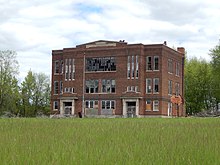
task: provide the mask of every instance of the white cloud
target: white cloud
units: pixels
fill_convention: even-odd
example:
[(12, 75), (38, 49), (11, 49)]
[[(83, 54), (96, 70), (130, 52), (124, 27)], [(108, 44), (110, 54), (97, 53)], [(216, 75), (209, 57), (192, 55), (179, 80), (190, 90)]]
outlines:
[(117, 40), (124, 39), (129, 43), (142, 43), (146, 44), (157, 43), (162, 43), (165, 39), (168, 43), (168, 46), (173, 47), (182, 46), (186, 48), (189, 56), (200, 56), (206, 59), (210, 59), (208, 55), (210, 49), (214, 47), (218, 42), (220, 25), (219, 21), (220, 9), (220, 5), (217, 0), (212, 0), (208, 1), (204, 0), (167, 0), (166, 2), (161, 0), (104, 0), (33, 0), (31, 1), (27, 0), (0, 0), (0, 50), (11, 49), (17, 51), (20, 65), (20, 74), (22, 80), (30, 68), (37, 72), (44, 72), (50, 75), (51, 67), (51, 53), (52, 49), (61, 49), (65, 47), (75, 47), (75, 45), (102, 39)]

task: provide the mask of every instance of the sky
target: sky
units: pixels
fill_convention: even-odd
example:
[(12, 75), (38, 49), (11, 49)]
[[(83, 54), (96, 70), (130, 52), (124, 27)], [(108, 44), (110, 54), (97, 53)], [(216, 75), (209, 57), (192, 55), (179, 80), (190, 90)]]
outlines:
[(185, 47), (188, 58), (196, 57), (210, 60), (209, 51), (219, 43), (220, 35), (220, 3), (216, 0), (122, 0), (0, 0), (0, 50), (13, 50), (17, 52), (17, 59), (19, 63), (19, 80), (23, 80), (29, 70), (38, 73), (42, 72), (48, 75), (51, 75), (51, 54), (52, 50), (74, 47), (77, 45), (98, 40), (108, 40), (115, 41), (124, 40), (130, 44), (136, 43), (151, 44), (161, 44), (166, 40), (169, 47)]

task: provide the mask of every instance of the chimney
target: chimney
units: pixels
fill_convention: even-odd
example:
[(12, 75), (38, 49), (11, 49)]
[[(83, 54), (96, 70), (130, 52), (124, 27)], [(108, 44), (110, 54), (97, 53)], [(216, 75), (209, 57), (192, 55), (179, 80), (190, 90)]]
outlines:
[(167, 45), (167, 41), (164, 41), (164, 45)]
[(185, 48), (183, 47), (179, 47), (178, 46), (177, 51), (185, 55)]

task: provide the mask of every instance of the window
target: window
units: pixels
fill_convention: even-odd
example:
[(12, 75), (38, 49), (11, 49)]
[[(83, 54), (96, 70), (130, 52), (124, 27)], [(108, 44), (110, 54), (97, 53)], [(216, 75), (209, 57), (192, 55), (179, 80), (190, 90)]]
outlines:
[(131, 75), (129, 74), (131, 74), (130, 69), (130, 56), (128, 56), (127, 61), (127, 77), (129, 80)]
[(53, 104), (53, 108), (54, 110), (58, 110), (58, 101), (54, 101)]
[(148, 94), (152, 93), (152, 79), (148, 78), (147, 80), (146, 78), (146, 93)]
[(98, 80), (86, 80), (86, 93), (98, 93)]
[(72, 63), (72, 59), (69, 59), (69, 67), (68, 76), (70, 81), (72, 78), (71, 72), (72, 70), (71, 71)]
[(108, 110), (112, 109), (115, 109), (115, 101), (109, 100), (105, 100), (103, 101), (102, 102), (102, 109), (110, 109)]
[(153, 111), (159, 111), (159, 101), (158, 100), (154, 100), (153, 103)]
[(176, 96), (179, 96), (180, 94), (180, 85), (181, 84), (177, 83), (175, 85), (175, 90)]
[(68, 65), (68, 59), (66, 59), (65, 62), (65, 80), (68, 80), (69, 79), (68, 75), (69, 76), (68, 72), (69, 68), (68, 70), (69, 63)]
[(138, 56), (136, 56), (136, 78), (137, 80), (139, 76), (139, 72), (138, 67), (139, 67), (138, 60)]
[(62, 59), (61, 64), (61, 74), (63, 74), (64, 68), (64, 63)]
[(70, 81), (75, 79), (75, 60), (73, 59), (65, 59), (65, 78), (66, 82), (68, 79)]
[(158, 56), (154, 56), (154, 70), (158, 71), (159, 69), (159, 57)]
[(135, 86), (135, 92), (138, 92), (138, 86)]
[(63, 92), (63, 83), (64, 82), (60, 81), (60, 94), (64, 93)]
[(172, 95), (172, 81), (170, 80), (168, 80), (168, 95)]
[(86, 106), (85, 107), (89, 109), (98, 109), (98, 101), (96, 100), (86, 100), (85, 102)]
[(76, 60), (72, 59), (72, 80), (76, 79), (75, 78), (75, 61)]
[(151, 111), (151, 100), (146, 100), (146, 111)]
[(151, 58), (152, 60), (151, 56), (147, 56), (147, 61), (146, 59), (147, 63), (147, 67), (146, 70), (148, 71), (152, 71), (152, 63), (151, 65), (152, 61)]
[(159, 78), (155, 78), (153, 79), (154, 83), (154, 87), (153, 92), (155, 93), (159, 93)]
[(173, 63), (172, 59), (168, 59), (168, 73), (173, 73)]
[(60, 73), (59, 72), (59, 61), (55, 61), (54, 72), (56, 74)]
[(177, 62), (176, 65), (176, 76), (180, 76), (180, 63)]
[(65, 93), (74, 93), (75, 91), (74, 87), (65, 87), (64, 90)]
[(92, 72), (101, 71), (116, 71), (116, 66), (115, 57), (103, 57), (101, 58), (87, 58), (86, 61), (86, 71)]
[(135, 76), (134, 65), (134, 56), (132, 56), (132, 78), (133, 80)]
[(59, 82), (58, 81), (54, 81), (54, 94), (58, 94), (59, 90)]
[(116, 84), (115, 86), (115, 80), (104, 80), (106, 79), (102, 80), (102, 92), (105, 93), (115, 93), (115, 88)]

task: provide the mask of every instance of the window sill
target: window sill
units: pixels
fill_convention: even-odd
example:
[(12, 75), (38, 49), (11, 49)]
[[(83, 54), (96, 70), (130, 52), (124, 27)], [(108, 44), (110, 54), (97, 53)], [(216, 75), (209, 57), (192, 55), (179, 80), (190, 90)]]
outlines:
[(159, 110), (153, 110), (153, 112), (159, 112)]

